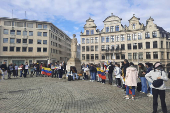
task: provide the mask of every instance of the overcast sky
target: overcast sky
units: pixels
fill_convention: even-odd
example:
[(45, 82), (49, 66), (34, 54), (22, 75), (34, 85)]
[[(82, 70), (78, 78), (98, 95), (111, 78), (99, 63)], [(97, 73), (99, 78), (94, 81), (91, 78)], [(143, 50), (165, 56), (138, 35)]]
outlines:
[(48, 21), (51, 22), (66, 33), (66, 34), (72, 38), (72, 34), (76, 34), (79, 42), (80, 42), (80, 32), (83, 31), (83, 28), (86, 20), (90, 17), (95, 20), (95, 24), (97, 25), (97, 29), (103, 29), (104, 23), (103, 25), (103, 20), (109, 16), (110, 16), (112, 12), (113, 14), (122, 18), (122, 24), (125, 25), (129, 25), (128, 20), (135, 14), (136, 17), (140, 18), (140, 22), (146, 25), (146, 21), (150, 16), (155, 19), (154, 23), (162, 27), (169, 32), (170, 32), (170, 1), (168, 0), (0, 0), (0, 17), (12, 17), (12, 9), (13, 11), (13, 17), (23, 19), (25, 18), (25, 10), (27, 15), (26, 18), (32, 20)]

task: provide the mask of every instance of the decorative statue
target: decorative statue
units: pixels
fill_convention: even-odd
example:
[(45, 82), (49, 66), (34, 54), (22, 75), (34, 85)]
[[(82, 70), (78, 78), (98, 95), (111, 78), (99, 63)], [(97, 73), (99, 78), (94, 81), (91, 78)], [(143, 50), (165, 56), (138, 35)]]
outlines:
[(77, 38), (75, 38), (76, 36), (77, 35), (73, 34), (73, 38), (71, 44), (71, 56), (72, 58), (76, 58), (77, 54)]

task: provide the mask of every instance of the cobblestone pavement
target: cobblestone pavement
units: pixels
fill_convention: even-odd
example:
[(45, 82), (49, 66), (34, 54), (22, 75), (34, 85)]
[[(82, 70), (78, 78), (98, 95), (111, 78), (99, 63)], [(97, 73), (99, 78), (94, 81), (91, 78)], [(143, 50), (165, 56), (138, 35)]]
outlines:
[[(15, 78), (8, 80), (0, 81), (0, 113), (152, 113), (152, 99), (143, 94), (136, 93), (136, 100), (127, 100), (123, 99), (124, 95), (124, 91), (123, 90), (111, 85), (98, 83), (99, 82), (93, 82), (81, 80), (74, 81), (60, 80), (56, 78), (44, 77), (35, 77), (31, 78)], [(166, 100), (169, 113), (170, 111), (170, 89), (166, 91)], [(158, 113), (161, 113), (160, 100), (159, 102)], [(170, 87), (170, 80), (166, 84)]]

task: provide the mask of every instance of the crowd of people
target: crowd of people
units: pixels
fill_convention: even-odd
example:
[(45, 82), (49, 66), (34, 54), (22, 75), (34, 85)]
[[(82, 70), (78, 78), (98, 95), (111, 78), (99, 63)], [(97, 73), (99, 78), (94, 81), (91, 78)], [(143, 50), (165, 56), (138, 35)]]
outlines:
[[(136, 88), (140, 93), (147, 94), (148, 97), (153, 97), (153, 113), (156, 113), (157, 111), (158, 102), (157, 101), (158, 95), (160, 95), (162, 109), (163, 113), (167, 113), (167, 109), (165, 101), (165, 91), (166, 87), (165, 86), (164, 81), (167, 81), (170, 77), (170, 73), (167, 75), (163, 68), (162, 64), (160, 62), (156, 62), (154, 65), (151, 63), (144, 63), (146, 64), (139, 63), (136, 67), (133, 62), (129, 62), (125, 59), (121, 64), (109, 62), (111, 63), (108, 66), (106, 63), (94, 64), (83, 64), (82, 63), (80, 72), (82, 72), (83, 76), (83, 80), (89, 80), (92, 82), (96, 81), (102, 83), (102, 84), (106, 84), (106, 80), (99, 76), (98, 72), (98, 68), (100, 68), (100, 70), (103, 70), (104, 74), (103, 76), (108, 76), (108, 81), (109, 85), (118, 86), (116, 87), (121, 88), (125, 90), (126, 94), (125, 99), (130, 99), (130, 97), (129, 93), (131, 92), (132, 95), (131, 98), (133, 101), (135, 98), (135, 92)], [(18, 77), (18, 76), (26, 78), (29, 73), (32, 78), (34, 74), (37, 77), (41, 75), (42, 68), (42, 67), (46, 67), (51, 69), (52, 71), (51, 77), (53, 78), (57, 78), (62, 79), (62, 75), (65, 74), (72, 73), (73, 80), (78, 79), (79, 79), (78, 73), (76, 67), (71, 67), (68, 73), (67, 72), (66, 68), (66, 64), (64, 61), (60, 63), (58, 61), (54, 64), (48, 64), (48, 65), (41, 63), (35, 63), (28, 65), (27, 61), (24, 65), (17, 66), (16, 64), (9, 64), (7, 68), (5, 61), (0, 67), (0, 74), (1, 78), (0, 79), (4, 79), (6, 74), (8, 74), (8, 79), (10, 79), (12, 74), (14, 77)], [(19, 76), (18, 73), (19, 75), (18, 71), (19, 69), (20, 74)], [(115, 80), (115, 82), (113, 82), (113, 77)]]

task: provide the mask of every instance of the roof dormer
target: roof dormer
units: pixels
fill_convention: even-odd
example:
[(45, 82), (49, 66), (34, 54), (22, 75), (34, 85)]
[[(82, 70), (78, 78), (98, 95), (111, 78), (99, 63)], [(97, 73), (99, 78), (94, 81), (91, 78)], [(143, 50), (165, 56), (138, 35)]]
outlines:
[(139, 22), (140, 18), (137, 18), (134, 13), (133, 16), (129, 21), (129, 25), (128, 30), (132, 30), (143, 29), (144, 26), (142, 26), (144, 25)]

